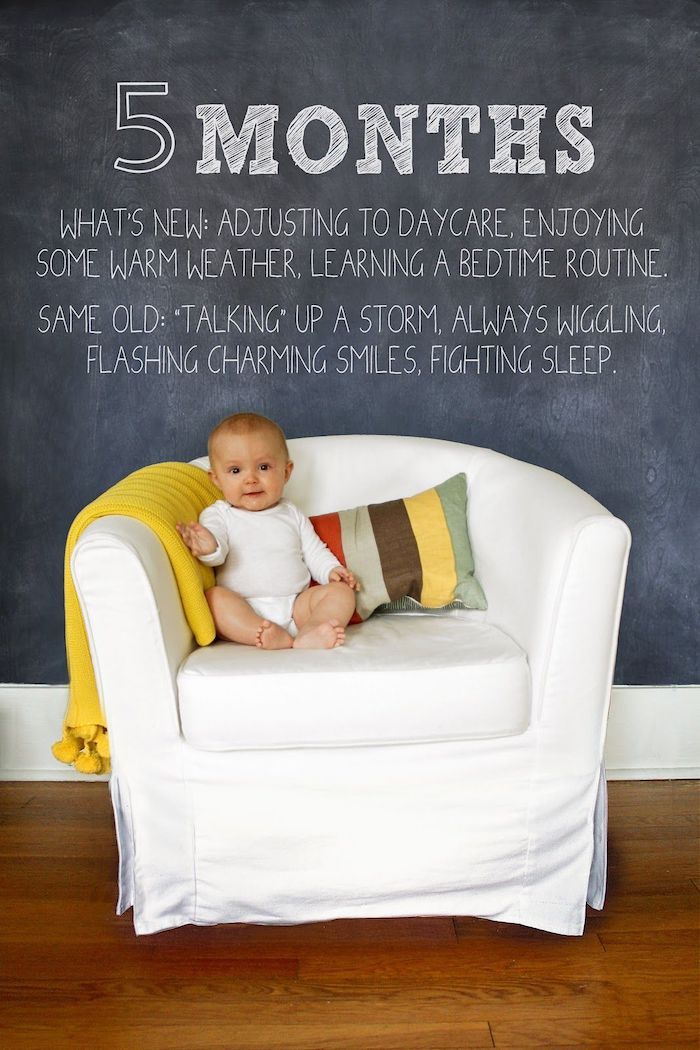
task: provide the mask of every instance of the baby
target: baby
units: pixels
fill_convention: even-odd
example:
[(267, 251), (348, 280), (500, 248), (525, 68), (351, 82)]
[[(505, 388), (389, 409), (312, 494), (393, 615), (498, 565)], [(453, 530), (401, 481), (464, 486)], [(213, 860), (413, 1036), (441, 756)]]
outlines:
[[(308, 518), (282, 495), (293, 469), (282, 429), (266, 417), (250, 413), (241, 413), (225, 418), (211, 433), (208, 444), (211, 478), (224, 497), (203, 511), (198, 522), (178, 523), (177, 530), (188, 548), (203, 563), (217, 567), (216, 585), (205, 592), (219, 637), (265, 649), (339, 647), (345, 640), (345, 628), (355, 610), (355, 594), (360, 587), (352, 572), (342, 566), (316, 534)], [(309, 587), (311, 576), (322, 586)]]

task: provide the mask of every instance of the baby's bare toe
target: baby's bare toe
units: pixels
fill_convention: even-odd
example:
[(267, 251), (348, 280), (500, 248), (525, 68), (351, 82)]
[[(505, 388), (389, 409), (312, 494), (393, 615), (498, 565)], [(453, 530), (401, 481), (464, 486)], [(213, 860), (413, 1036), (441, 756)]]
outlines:
[(292, 639), (288, 632), (279, 625), (270, 621), (263, 621), (259, 629), (257, 645), (264, 649), (282, 649), (292, 647)]
[(270, 627), (270, 621), (263, 620), (256, 630), (255, 646), (262, 647), (263, 643), (262, 639), (263, 633), (266, 629)]

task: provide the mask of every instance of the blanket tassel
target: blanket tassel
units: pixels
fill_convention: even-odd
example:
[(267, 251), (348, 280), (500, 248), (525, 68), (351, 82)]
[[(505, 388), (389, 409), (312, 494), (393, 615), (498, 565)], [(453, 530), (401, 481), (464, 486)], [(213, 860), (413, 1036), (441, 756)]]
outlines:
[(59, 761), (72, 765), (79, 773), (94, 775), (110, 772), (109, 747), (106, 730), (100, 725), (87, 725), (64, 729), (62, 740), (52, 745), (52, 752)]

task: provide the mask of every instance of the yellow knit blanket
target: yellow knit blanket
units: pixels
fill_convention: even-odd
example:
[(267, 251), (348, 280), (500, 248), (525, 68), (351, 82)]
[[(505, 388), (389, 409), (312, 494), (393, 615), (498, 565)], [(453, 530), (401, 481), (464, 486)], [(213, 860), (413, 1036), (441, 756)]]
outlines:
[(214, 584), (214, 571), (194, 558), (175, 529), (176, 522), (197, 520), (202, 510), (221, 496), (204, 470), (184, 463), (168, 462), (145, 467), (124, 478), (81, 511), (71, 526), (66, 543), (64, 569), (65, 625), (69, 680), (69, 702), (64, 724), (63, 739), (51, 748), (55, 757), (84, 773), (109, 772), (109, 749), (106, 722), (99, 698), (82, 614), (71, 573), (71, 555), (81, 532), (94, 520), (109, 515), (123, 515), (138, 519), (151, 528), (163, 544), (173, 569), (187, 620), (199, 645), (209, 644), (215, 638), (215, 628), (203, 591)]

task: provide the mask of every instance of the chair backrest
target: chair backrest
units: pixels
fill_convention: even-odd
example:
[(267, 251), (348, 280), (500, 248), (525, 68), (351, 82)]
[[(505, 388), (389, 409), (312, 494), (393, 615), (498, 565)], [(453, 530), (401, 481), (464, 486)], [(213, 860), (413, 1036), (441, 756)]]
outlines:
[[(292, 439), (288, 443), (291, 457), (295, 465), (292, 476), (285, 489), (285, 496), (310, 515), (334, 511), (368, 503), (377, 503), (414, 494), (441, 482), (456, 473), (465, 472), (470, 489), (483, 465), (489, 460), (507, 458), (486, 449), (432, 438), (378, 435), (333, 435)], [(198, 465), (208, 469), (208, 460), (204, 458), (194, 461)]]

